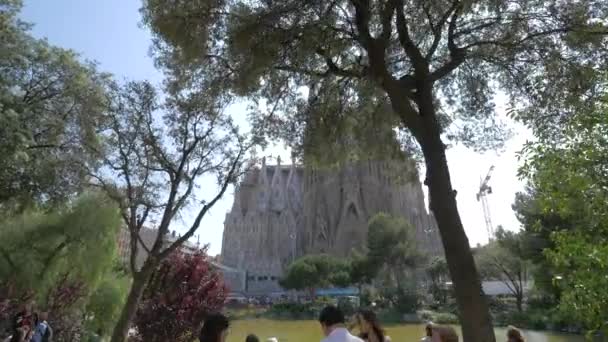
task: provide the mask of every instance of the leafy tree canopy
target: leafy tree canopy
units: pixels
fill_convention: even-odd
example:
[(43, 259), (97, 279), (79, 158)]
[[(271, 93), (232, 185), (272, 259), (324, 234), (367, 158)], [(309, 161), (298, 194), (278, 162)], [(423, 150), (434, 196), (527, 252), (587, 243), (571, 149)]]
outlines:
[(445, 287), (445, 283), (449, 280), (449, 273), (448, 266), (446, 260), (442, 257), (433, 257), (429, 262), (426, 268), (426, 274), (428, 275), (430, 282), (430, 286), (429, 290), (434, 300), (440, 304), (444, 305), (447, 300), (447, 291)]
[(84, 149), (85, 144), (95, 144), (97, 128), (103, 123), (103, 114), (106, 102), (105, 92), (110, 76), (97, 71), (95, 64), (81, 61), (78, 55), (72, 51), (50, 45), (47, 41), (34, 38), (28, 33), (29, 25), (17, 19), (21, 6), (21, 0), (1, 0), (0, 5), (0, 25), (2, 29), (2, 49), (0, 59), (0, 209), (9, 210), (13, 209), (22, 210), (33, 204), (59, 205), (82, 190), (86, 180), (85, 166), (94, 167), (95, 161)]
[(367, 256), (371, 264), (380, 270), (384, 265), (394, 269), (409, 268), (414, 268), (420, 266), (425, 257), (418, 249), (414, 228), (404, 219), (400, 217), (396, 217), (383, 213), (379, 213), (370, 219), (368, 227), (367, 248)]
[(556, 218), (553, 222), (537, 221), (540, 232), (549, 231), (550, 242), (543, 251), (544, 255), (552, 268), (552, 280), (560, 290), (559, 306), (563, 311), (572, 315), (591, 330), (607, 329), (605, 322), (608, 318), (604, 309), (608, 300), (604, 290), (608, 284), (608, 280), (605, 276), (608, 271), (608, 204), (608, 187), (606, 183), (608, 172), (605, 161), (608, 156), (608, 138), (605, 133), (608, 128), (608, 111), (604, 104), (592, 114), (581, 112), (572, 118), (563, 128), (563, 136), (556, 140), (541, 140), (527, 147), (526, 162), (521, 169), (522, 175), (527, 176), (534, 187), (534, 200), (542, 216)]
[(72, 281), (81, 282), (86, 291), (93, 291), (102, 277), (111, 267), (116, 254), (117, 233), (120, 222), (117, 208), (107, 197), (94, 193), (87, 193), (78, 198), (73, 204), (54, 213), (26, 212), (0, 223), (0, 277), (2, 284), (15, 287), (21, 291), (35, 290), (36, 295), (44, 302), (49, 291), (61, 281)]
[[(606, 28), (602, 20), (608, 13), (608, 7), (600, 1), (521, 1), (517, 2), (436, 0), (430, 1), (306, 1), (188, 1), (148, 0), (142, 9), (144, 20), (155, 34), (160, 62), (176, 73), (179, 68), (194, 70), (211, 62), (226, 70), (236, 92), (268, 99), (273, 105), (267, 112), (274, 117), (280, 112), (295, 120), (274, 120), (288, 124), (324, 122), (329, 138), (350, 122), (365, 118), (373, 122), (408, 128), (414, 136), (421, 136), (415, 106), (422, 82), (432, 82), (444, 133), (477, 148), (492, 148), (502, 141), (504, 132), (494, 117), (493, 95), (499, 88), (509, 95), (513, 115), (538, 128), (542, 122), (559, 120), (576, 108), (593, 106), (599, 80), (596, 71), (605, 67)], [(387, 94), (401, 119), (391, 120), (385, 99)], [(375, 114), (388, 117), (382, 120)], [(294, 128), (291, 133), (303, 132)]]
[(345, 287), (351, 284), (350, 273), (350, 265), (345, 260), (337, 258), (324, 254), (318, 255), (310, 255), (302, 257), (293, 262), (287, 269), (285, 277), (280, 282), (281, 286), (287, 289), (306, 290), (331, 286)]
[[(366, 250), (362, 252), (355, 251), (350, 258), (350, 279), (353, 284), (367, 284), (377, 279), (379, 274), (387, 275), (389, 279), (396, 280), (398, 286), (404, 275), (423, 265), (427, 257), (418, 250), (414, 234), (414, 230), (406, 220), (383, 213), (379, 213), (370, 219), (368, 227)], [(384, 284), (390, 287), (395, 284)]]
[(120, 311), (124, 304), (129, 286), (129, 278), (124, 275), (113, 273), (108, 273), (101, 281), (95, 290), (90, 296), (86, 307), (86, 311), (88, 315), (87, 327), (89, 331), (96, 332), (100, 331), (104, 334), (108, 334), (119, 317)]

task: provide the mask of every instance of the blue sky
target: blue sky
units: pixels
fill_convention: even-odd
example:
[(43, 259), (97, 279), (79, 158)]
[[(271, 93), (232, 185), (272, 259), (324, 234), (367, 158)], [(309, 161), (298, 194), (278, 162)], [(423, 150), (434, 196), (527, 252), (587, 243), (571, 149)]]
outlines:
[[(46, 37), (50, 43), (77, 51), (84, 58), (97, 61), (101, 70), (113, 73), (119, 79), (148, 80), (155, 84), (161, 84), (162, 74), (155, 69), (152, 60), (148, 54), (151, 36), (146, 29), (141, 27), (139, 9), (141, 2), (133, 0), (25, 0), (21, 18), (34, 24), (32, 32), (36, 37)], [(516, 176), (518, 162), (515, 154), (530, 135), (525, 129), (513, 124), (515, 135), (507, 144), (505, 150), (501, 153), (491, 152), (481, 155), (468, 150), (460, 145), (449, 150), (447, 154), (454, 187), (458, 192), (458, 205), (471, 245), (487, 241), (482, 210), (475, 197), (479, 184), (480, 176), (484, 176), (491, 165), (496, 165), (491, 182), (493, 193), (489, 198), (490, 208), (494, 225), (501, 224), (509, 229), (516, 230), (520, 226), (511, 209), (515, 193), (524, 187)], [(231, 190), (213, 209), (203, 222), (199, 230), (200, 240), (211, 244), (210, 254), (220, 253), (221, 248), (224, 216), (231, 206), (232, 200)], [(282, 154), (284, 160), (289, 160), (287, 152), (279, 147), (263, 153), (275, 155)], [(235, 106), (230, 110), (245, 125), (242, 106)], [(184, 223), (190, 222), (188, 212), (183, 219)], [(183, 223), (177, 222), (176, 229), (180, 229)]]
[(125, 77), (131, 79), (147, 79), (155, 83), (160, 83), (163, 75), (155, 69), (152, 60), (147, 56), (150, 44), (150, 34), (144, 29), (140, 28), (140, 17), (138, 11), (141, 1), (127, 0), (104, 0), (100, 1), (86, 0), (25, 0), (22, 15), (23, 19), (35, 24), (33, 32), (36, 37), (47, 37), (51, 43), (66, 48), (70, 48), (82, 54), (84, 58), (99, 61), (102, 70), (111, 72), (120, 77)]

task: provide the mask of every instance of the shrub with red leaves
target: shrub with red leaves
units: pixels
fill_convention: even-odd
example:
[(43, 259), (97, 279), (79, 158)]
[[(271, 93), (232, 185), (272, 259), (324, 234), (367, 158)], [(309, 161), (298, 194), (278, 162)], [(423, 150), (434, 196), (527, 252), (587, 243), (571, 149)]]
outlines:
[(212, 267), (205, 252), (201, 251), (197, 254), (190, 255), (178, 252), (165, 259), (148, 284), (138, 308), (134, 322), (137, 328), (139, 337), (144, 341), (156, 342), (165, 341), (192, 341), (197, 333), (206, 314), (217, 311), (223, 307), (228, 290), (224, 284), (222, 275)]
[(53, 328), (53, 339), (59, 341), (79, 341), (83, 333), (83, 313), (80, 307), (86, 295), (86, 286), (83, 281), (72, 279), (67, 273), (58, 279), (58, 282), (49, 294), (46, 307), (49, 317), (49, 321)]

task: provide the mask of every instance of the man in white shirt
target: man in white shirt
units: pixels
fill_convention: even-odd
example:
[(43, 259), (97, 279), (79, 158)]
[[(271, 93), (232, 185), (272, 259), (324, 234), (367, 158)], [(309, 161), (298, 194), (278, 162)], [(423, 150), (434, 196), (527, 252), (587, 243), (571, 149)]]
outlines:
[(355, 336), (351, 335), (345, 326), (345, 321), (344, 314), (336, 306), (327, 306), (321, 311), (319, 319), (324, 335), (327, 336), (320, 342), (363, 342), (363, 340)]

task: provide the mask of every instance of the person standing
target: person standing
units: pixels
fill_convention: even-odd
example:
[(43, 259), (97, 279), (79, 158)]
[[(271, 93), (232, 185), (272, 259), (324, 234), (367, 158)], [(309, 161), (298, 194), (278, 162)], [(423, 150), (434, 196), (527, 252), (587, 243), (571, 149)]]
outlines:
[(432, 340), (432, 333), (433, 323), (430, 322), (426, 324), (425, 329), (425, 335), (421, 340), (421, 342), (431, 342)]
[(50, 342), (52, 339), (52, 329), (49, 324), (47, 320), (48, 320), (48, 314), (45, 312), (41, 312), (38, 316), (31, 340), (31, 342)]
[(326, 337), (320, 342), (364, 342), (361, 339), (350, 334), (345, 325), (345, 317), (341, 310), (334, 306), (327, 306), (320, 312), (319, 320), (323, 333)]
[(389, 342), (391, 341), (390, 337), (386, 336), (384, 329), (381, 327), (376, 315), (373, 311), (369, 310), (360, 310), (356, 315), (356, 319), (359, 329), (360, 334), (360, 338), (367, 342)]
[(228, 331), (229, 325), (229, 321), (225, 315), (219, 314), (212, 314), (207, 317), (200, 332), (199, 338), (200, 342), (225, 342)]
[(33, 306), (34, 304), (32, 300), (23, 305), (22, 309), (14, 316), (13, 320), (12, 335), (11, 342), (29, 341), (31, 337), (33, 330), (34, 325)]
[(509, 326), (507, 330), (507, 342), (525, 342), (521, 332), (516, 328), (512, 326)]

